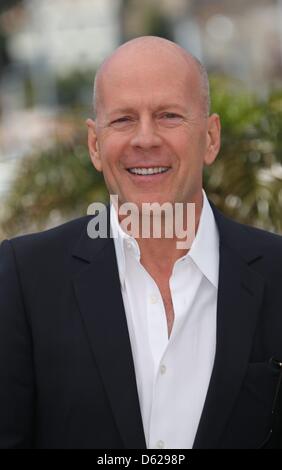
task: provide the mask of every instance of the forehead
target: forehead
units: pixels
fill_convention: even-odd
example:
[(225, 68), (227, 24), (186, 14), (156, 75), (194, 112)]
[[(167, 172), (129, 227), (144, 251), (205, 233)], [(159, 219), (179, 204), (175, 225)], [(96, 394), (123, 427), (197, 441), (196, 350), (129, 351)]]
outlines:
[(107, 107), (117, 104), (132, 105), (136, 102), (141, 102), (145, 100), (161, 105), (163, 101), (182, 101), (198, 94), (199, 88), (199, 74), (195, 65), (190, 61), (191, 63), (181, 56), (166, 52), (146, 51), (146, 54), (123, 54), (112, 59), (103, 69), (100, 74), (97, 86), (101, 103)]

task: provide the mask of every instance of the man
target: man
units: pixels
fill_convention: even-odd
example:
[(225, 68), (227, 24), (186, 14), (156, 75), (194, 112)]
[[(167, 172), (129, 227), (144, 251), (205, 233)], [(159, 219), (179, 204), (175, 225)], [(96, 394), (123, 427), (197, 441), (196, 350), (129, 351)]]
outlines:
[(206, 72), (198, 61), (174, 43), (155, 37), (146, 37), (133, 40), (117, 49), (101, 66), (95, 81), (95, 121), (88, 120), (90, 156), (97, 170), (102, 171), (110, 194), (119, 196), (119, 205), (130, 202), (142, 211), (143, 203), (194, 203), (196, 236), (190, 249), (177, 249), (177, 238), (134, 238), (123, 229), (118, 207), (107, 208), (114, 237), (91, 239), (87, 234), (89, 216), (41, 234), (22, 237), (2, 243), (0, 254), (0, 448), (188, 448), (276, 448), (282, 446), (282, 394), (281, 390), (282, 366), (282, 242), (280, 237), (230, 221), (210, 205), (202, 189), (202, 173), (204, 165), (210, 165), (218, 154), (220, 143), (220, 124), (218, 115), (209, 115), (209, 96)]

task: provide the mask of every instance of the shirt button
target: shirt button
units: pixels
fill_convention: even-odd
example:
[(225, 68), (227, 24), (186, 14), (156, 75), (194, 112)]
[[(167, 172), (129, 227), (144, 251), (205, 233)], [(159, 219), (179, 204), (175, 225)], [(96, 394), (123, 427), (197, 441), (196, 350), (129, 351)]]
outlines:
[(156, 445), (157, 448), (159, 449), (163, 449), (165, 445), (165, 443), (161, 440), (159, 440)]
[(150, 301), (153, 305), (154, 304), (158, 302), (158, 297), (156, 295), (152, 294), (150, 297)]
[(161, 365), (160, 367), (160, 371), (161, 375), (164, 375), (166, 372), (166, 366), (165, 365)]
[(127, 241), (126, 244), (127, 248), (130, 249), (132, 248), (132, 245), (130, 241)]

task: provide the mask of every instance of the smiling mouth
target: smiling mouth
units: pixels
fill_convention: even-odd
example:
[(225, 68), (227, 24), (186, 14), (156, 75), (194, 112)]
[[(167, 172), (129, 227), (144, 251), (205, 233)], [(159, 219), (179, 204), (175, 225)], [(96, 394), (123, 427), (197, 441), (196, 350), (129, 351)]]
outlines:
[(169, 167), (154, 167), (144, 168), (137, 167), (133, 168), (128, 168), (127, 171), (132, 174), (135, 175), (142, 176), (155, 175), (165, 173), (171, 168)]

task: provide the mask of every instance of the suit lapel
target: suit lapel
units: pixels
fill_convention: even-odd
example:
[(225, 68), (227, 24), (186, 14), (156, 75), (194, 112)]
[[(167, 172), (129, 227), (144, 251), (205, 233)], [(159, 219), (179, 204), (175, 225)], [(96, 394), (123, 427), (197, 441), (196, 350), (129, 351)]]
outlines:
[(118, 273), (113, 240), (109, 239), (103, 239), (92, 240), (85, 235), (74, 252), (76, 257), (91, 259), (90, 263), (79, 275), (74, 282), (76, 296), (91, 348), (97, 365), (112, 409), (116, 424), (122, 438), (125, 448), (146, 448), (145, 440), (139, 403), (132, 355)]
[(215, 361), (206, 400), (194, 444), (194, 448), (220, 448), (220, 440), (232, 410), (248, 365), (257, 319), (263, 296), (264, 286), (264, 281), (249, 265), (251, 260), (258, 259), (258, 254), (253, 254), (249, 244), (250, 253), (248, 253), (249, 262), (245, 261), (236, 250), (230, 247), (225, 241), (236, 241), (238, 249), (244, 246), (243, 251), (246, 250), (247, 237), (242, 237), (242, 228), (226, 219), (214, 210), (220, 233), (220, 261), (217, 314), (217, 341)]
[[(252, 241), (237, 224), (227, 220), (212, 205), (220, 235), (220, 265), (217, 314), (217, 342), (215, 362), (205, 403), (194, 444), (194, 448), (220, 448), (220, 441), (240, 388), (249, 360), (259, 310), (263, 297), (264, 281), (249, 265), (261, 256), (252, 249)], [(84, 260), (87, 264), (74, 281), (76, 295), (95, 361), (99, 369), (117, 426), (120, 432), (125, 448), (146, 448), (139, 403), (132, 355), (126, 319), (120, 287), (118, 272), (113, 241), (109, 239), (98, 239), (94, 241), (84, 235), (75, 250), (74, 256)]]

